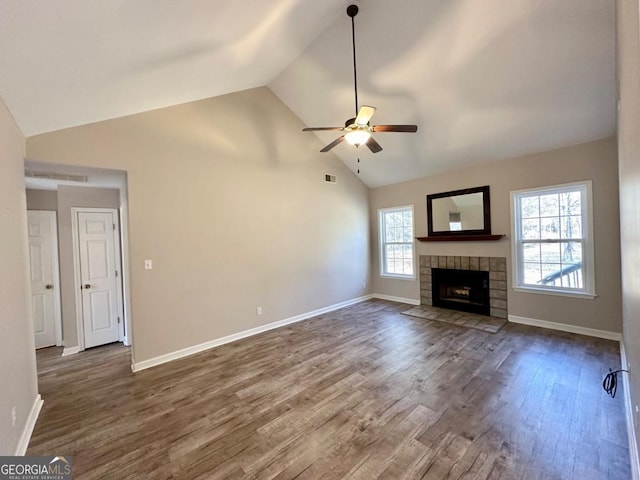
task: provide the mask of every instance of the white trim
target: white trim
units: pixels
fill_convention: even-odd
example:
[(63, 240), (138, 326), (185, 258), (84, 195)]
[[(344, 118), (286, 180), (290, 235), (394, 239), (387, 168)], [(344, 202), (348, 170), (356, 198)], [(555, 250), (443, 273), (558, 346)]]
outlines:
[(43, 400), (40, 394), (38, 394), (35, 399), (26, 421), (26, 423), (21, 435), (15, 452), (15, 456), (23, 456), (25, 455), (34, 429), (43, 404)]
[[(120, 199), (121, 203), (120, 210), (120, 230), (121, 250), (122, 256), (121, 260), (122, 276), (123, 301), (124, 305), (124, 323), (125, 327), (124, 346), (130, 346), (133, 340), (132, 329), (132, 322), (131, 303), (129, 291), (130, 279), (129, 249), (128, 218), (128, 191), (126, 185), (120, 191)], [(131, 354), (133, 357), (133, 348)]]
[[(413, 275), (405, 275), (385, 274), (380, 274), (379, 277), (385, 279), (401, 280), (408, 281), (415, 281), (417, 280), (417, 276)], [(414, 268), (415, 266), (415, 261), (414, 263)]]
[(63, 357), (79, 353), (81, 351), (80, 346), (74, 346), (72, 347), (65, 347), (61, 356)]
[(198, 353), (226, 344), (277, 328), (301, 321), (371, 299), (370, 294), (316, 310), (271, 323), (216, 339), (200, 344), (189, 347), (139, 362), (132, 362), (131, 368), (133, 372), (137, 372), (146, 369)]
[(622, 337), (621, 333), (608, 331), (573, 325), (566, 324), (543, 320), (534, 319), (513, 315), (508, 315), (508, 321), (512, 323), (522, 324), (542, 328), (584, 335), (617, 341), (621, 341)]
[(114, 249), (117, 273), (116, 290), (116, 294), (118, 309), (118, 316), (120, 320), (118, 324), (118, 341), (124, 343), (125, 323), (123, 297), (123, 268), (120, 239), (121, 241), (119, 209), (114, 209), (113, 213), (115, 217), (114, 228)]
[[(624, 393), (625, 409), (627, 426), (628, 444), (632, 476), (632, 480), (640, 480), (640, 460), (638, 452), (637, 440), (635, 435), (633, 407), (631, 398), (629, 381), (623, 387)], [(630, 367), (627, 361), (624, 342), (620, 341), (621, 368), (626, 370)]]
[[(82, 296), (79, 292), (78, 286), (82, 284), (80, 268), (80, 251), (79, 236), (78, 213), (112, 213), (114, 221), (117, 226), (113, 233), (114, 239), (114, 254), (116, 261), (116, 265), (120, 270), (124, 269), (120, 247), (120, 222), (119, 209), (109, 208), (75, 207), (71, 207), (72, 237), (74, 272), (74, 282), (78, 343), (79, 351), (85, 351), (84, 322), (82, 300)], [(119, 271), (120, 275), (116, 284), (117, 290), (116, 294), (118, 306), (118, 314), (122, 319), (118, 329), (119, 341), (123, 341), (124, 323), (125, 320), (122, 287), (123, 289), (122, 276), (123, 272)]]
[(391, 301), (401, 303), (413, 305), (420, 305), (420, 300), (410, 298), (393, 296), (382, 294), (372, 294), (371, 297), (372, 298)]
[(517, 292), (524, 293), (538, 294), (556, 296), (586, 299), (591, 300), (595, 299), (597, 295), (589, 293), (583, 292), (572, 292), (569, 290), (562, 290), (560, 291), (541, 288), (521, 286), (517, 287), (513, 286), (513, 290)]

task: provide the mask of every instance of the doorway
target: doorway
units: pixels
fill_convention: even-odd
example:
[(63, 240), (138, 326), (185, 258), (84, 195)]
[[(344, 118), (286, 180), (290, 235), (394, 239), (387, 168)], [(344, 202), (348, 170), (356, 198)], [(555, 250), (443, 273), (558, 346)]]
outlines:
[[(75, 355), (91, 346), (114, 341), (123, 343), (125, 348), (133, 344), (129, 269), (127, 174), (123, 171), (65, 165), (51, 164), (25, 160), (25, 180), (28, 210), (47, 210), (56, 212), (58, 225), (59, 276), (62, 319), (62, 349), (56, 349), (56, 353), (63, 356)], [(116, 307), (112, 304), (113, 293), (101, 293), (95, 283), (83, 281), (79, 273), (79, 243), (74, 236), (73, 224), (77, 222), (77, 213), (73, 212), (74, 208), (86, 211), (96, 210), (109, 212), (116, 221), (111, 223), (113, 231), (113, 247), (120, 249), (113, 254), (118, 266), (113, 273), (117, 272)], [(87, 293), (81, 288), (85, 283), (94, 287), (88, 289), (93, 295), (88, 303), (98, 315), (92, 316), (91, 328), (96, 333), (100, 333), (102, 338), (94, 335), (85, 343), (85, 332), (82, 299)], [(126, 348), (127, 352), (133, 364), (133, 352), (131, 348)], [(93, 249), (97, 248), (97, 243), (91, 243)], [(117, 336), (112, 334), (114, 324)], [(90, 228), (86, 233), (93, 234)], [(110, 307), (111, 312), (104, 313)]]

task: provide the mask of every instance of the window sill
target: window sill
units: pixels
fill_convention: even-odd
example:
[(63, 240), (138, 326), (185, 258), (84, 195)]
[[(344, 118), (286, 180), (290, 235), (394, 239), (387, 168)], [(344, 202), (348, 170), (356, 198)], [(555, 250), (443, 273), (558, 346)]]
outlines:
[(513, 289), (514, 291), (522, 293), (529, 293), (546, 295), (567, 297), (584, 299), (587, 300), (591, 300), (596, 299), (597, 295), (593, 293), (583, 292), (579, 292), (561, 291), (539, 288), (531, 288), (520, 286), (514, 286)]
[(383, 274), (378, 275), (380, 278), (389, 279), (399, 280), (412, 281), (416, 281), (417, 277), (416, 276), (404, 275)]

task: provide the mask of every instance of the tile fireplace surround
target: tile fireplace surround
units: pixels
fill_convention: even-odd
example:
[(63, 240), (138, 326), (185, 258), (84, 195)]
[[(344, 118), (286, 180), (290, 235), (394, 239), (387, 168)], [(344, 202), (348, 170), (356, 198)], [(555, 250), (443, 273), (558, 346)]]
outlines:
[(439, 256), (419, 255), (420, 271), (420, 300), (422, 305), (432, 305), (432, 275), (431, 268), (462, 270), (489, 271), (490, 301), (490, 308), (491, 316), (501, 318), (507, 318), (507, 266), (505, 257), (480, 257), (458, 256)]

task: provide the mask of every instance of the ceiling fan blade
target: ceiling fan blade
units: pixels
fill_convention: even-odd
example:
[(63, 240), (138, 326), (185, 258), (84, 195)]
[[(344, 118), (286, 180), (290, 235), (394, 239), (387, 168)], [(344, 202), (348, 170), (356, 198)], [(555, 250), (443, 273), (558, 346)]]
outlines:
[(417, 125), (377, 125), (371, 128), (375, 132), (396, 132), (415, 133), (418, 129)]
[(345, 138), (345, 136), (343, 135), (324, 147), (324, 148), (320, 150), (320, 152), (325, 153), (327, 152), (342, 142)]
[(355, 120), (355, 125), (367, 125), (375, 112), (377, 108), (370, 106), (362, 105), (359, 110), (357, 116)]
[(344, 127), (308, 127), (301, 130), (304, 131), (340, 131), (344, 129)]
[(383, 149), (379, 143), (372, 137), (370, 137), (368, 141), (365, 143), (367, 147), (371, 150), (372, 153), (377, 153), (383, 150)]

